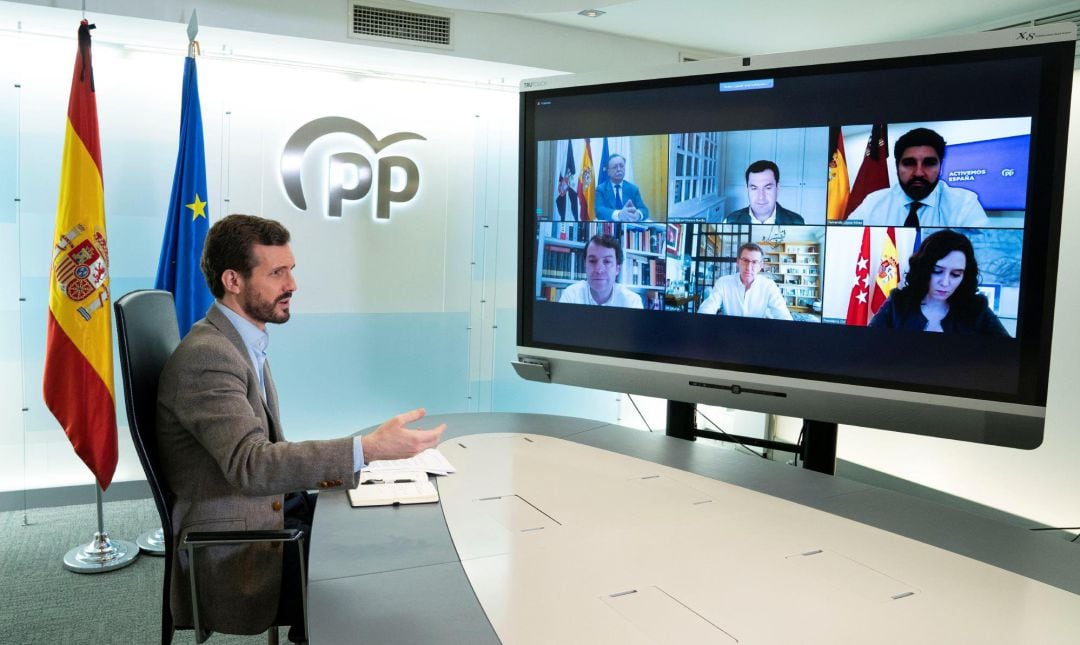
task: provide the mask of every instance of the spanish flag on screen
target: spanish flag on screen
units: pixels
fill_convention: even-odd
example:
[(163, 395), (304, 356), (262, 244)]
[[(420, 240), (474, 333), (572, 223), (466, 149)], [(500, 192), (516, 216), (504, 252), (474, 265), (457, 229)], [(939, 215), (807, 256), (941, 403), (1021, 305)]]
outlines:
[(578, 195), (580, 203), (579, 210), (580, 221), (594, 221), (596, 217), (594, 209), (595, 205), (595, 189), (590, 140), (585, 138), (585, 146), (578, 186)]
[(91, 56), (90, 29), (95, 28), (83, 19), (78, 30), (78, 47), (68, 107), (55, 232), (53, 242), (43, 391), (45, 403), (63, 427), (77, 454), (94, 474), (102, 490), (110, 485), (117, 463), (117, 439), (113, 379), (111, 321), (109, 302), (108, 249), (104, 215), (101, 161)]
[(892, 290), (899, 285), (899, 258), (894, 227), (887, 227), (882, 250), (881, 259), (875, 277), (875, 287), (870, 306), (870, 315), (874, 315), (885, 302)]
[(848, 213), (847, 204), (850, 192), (849, 176), (845, 154), (842, 131), (839, 127), (831, 127), (830, 132), (830, 152), (827, 192), (827, 221), (844, 221)]

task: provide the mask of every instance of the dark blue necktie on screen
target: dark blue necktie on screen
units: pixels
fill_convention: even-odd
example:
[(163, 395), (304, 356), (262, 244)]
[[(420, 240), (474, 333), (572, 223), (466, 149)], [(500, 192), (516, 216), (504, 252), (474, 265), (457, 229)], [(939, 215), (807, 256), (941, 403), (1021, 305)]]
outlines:
[(614, 185), (615, 197), (615, 202), (616, 208), (621, 208), (623, 205), (621, 198), (621, 185), (619, 184)]
[(919, 227), (920, 223), (918, 215), (918, 210), (923, 204), (918, 201), (913, 201), (909, 206), (909, 210), (904, 225), (906, 227)]

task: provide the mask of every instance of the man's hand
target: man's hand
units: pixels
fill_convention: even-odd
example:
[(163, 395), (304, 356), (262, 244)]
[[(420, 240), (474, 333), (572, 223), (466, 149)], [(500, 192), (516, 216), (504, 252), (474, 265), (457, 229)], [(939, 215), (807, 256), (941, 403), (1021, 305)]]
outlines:
[(365, 461), (402, 459), (411, 457), (427, 449), (437, 446), (446, 425), (442, 424), (432, 430), (411, 429), (406, 426), (424, 417), (425, 411), (422, 407), (396, 416), (386, 421), (370, 434), (361, 438)]
[(631, 200), (627, 200), (620, 212), (620, 221), (635, 222), (642, 220), (642, 216)]

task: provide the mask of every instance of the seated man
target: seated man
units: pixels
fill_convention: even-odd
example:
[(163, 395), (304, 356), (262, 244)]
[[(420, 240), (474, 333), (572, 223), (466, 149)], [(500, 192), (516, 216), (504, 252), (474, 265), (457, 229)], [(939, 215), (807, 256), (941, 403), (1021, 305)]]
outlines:
[[(296, 288), (288, 231), (276, 221), (245, 215), (231, 215), (213, 224), (205, 240), (201, 267), (215, 301), (203, 319), (194, 325), (163, 368), (158, 391), (157, 425), (158, 447), (165, 481), (174, 494), (172, 533), (176, 544), (170, 584), (173, 619), (180, 625), (192, 625), (187, 554), (179, 548), (186, 533), (201, 531), (302, 528), (309, 539), (315, 497), (304, 490), (352, 487), (365, 460), (407, 458), (437, 444), (444, 426), (427, 431), (406, 428), (424, 415), (423, 409), (398, 415), (367, 436), (289, 443), (281, 426), (277, 395), (266, 354), (268, 344), (267, 323), (284, 323), (289, 319), (291, 298)], [(210, 546), (199, 560), (200, 619), (208, 629), (240, 634), (264, 632), (272, 623), (293, 625), (288, 638), (299, 643), (306, 639), (301, 619), (298, 555), (295, 545)]]
[(618, 240), (608, 235), (599, 234), (592, 237), (586, 246), (585, 253), (585, 264), (586, 280), (574, 283), (565, 289), (559, 299), (559, 303), (584, 304), (643, 309), (643, 304), (640, 296), (628, 288), (616, 282), (623, 262), (623, 252)]
[(749, 165), (744, 174), (747, 188), (748, 206), (734, 211), (724, 218), (723, 223), (732, 224), (798, 225), (805, 224), (802, 216), (781, 206), (777, 201), (777, 195), (779, 188), (780, 174), (778, 166), (770, 160), (759, 160)]
[(738, 272), (718, 279), (710, 295), (701, 304), (697, 313), (708, 314), (722, 314), (735, 316), (789, 320), (793, 319), (775, 282), (768, 278), (756, 279), (762, 268), (763, 251), (760, 246), (754, 243), (746, 243), (739, 247), (737, 264)]
[(975, 193), (965, 189), (952, 187), (940, 180), (940, 169), (944, 158), (946, 142), (940, 134), (927, 128), (916, 128), (899, 137), (893, 147), (898, 184), (872, 192), (864, 200), (848, 217), (847, 222), (873, 226), (982, 227), (989, 225), (989, 220)]
[(596, 187), (596, 211), (598, 219), (612, 221), (634, 222), (647, 220), (649, 216), (649, 210), (645, 204), (637, 186), (628, 181), (624, 181), (626, 162), (624, 157), (614, 153), (609, 158), (606, 170), (607, 180)]

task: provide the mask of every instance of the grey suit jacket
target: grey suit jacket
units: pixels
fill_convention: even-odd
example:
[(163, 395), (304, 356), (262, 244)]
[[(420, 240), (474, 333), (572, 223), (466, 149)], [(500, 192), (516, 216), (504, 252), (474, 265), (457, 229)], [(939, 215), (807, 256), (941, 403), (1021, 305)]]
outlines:
[[(355, 485), (352, 438), (291, 443), (285, 440), (279, 421), (276, 391), (267, 371), (267, 402), (263, 401), (257, 375), (238, 332), (221, 312), (212, 305), (205, 318), (194, 325), (166, 364), (159, 384), (157, 414), (158, 446), (164, 478), (175, 497), (172, 508), (172, 530), (176, 545), (170, 583), (173, 618), (178, 625), (192, 625), (188, 561), (180, 546), (186, 533), (198, 531), (283, 529), (283, 494), (299, 490)], [(277, 613), (283, 553), (277, 544), (245, 547), (210, 547), (200, 552), (197, 570), (200, 595), (200, 620), (211, 629), (227, 633), (252, 634), (266, 630)]]

